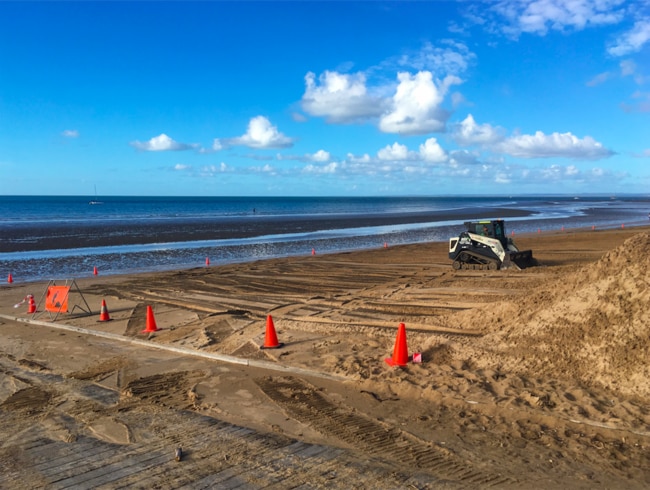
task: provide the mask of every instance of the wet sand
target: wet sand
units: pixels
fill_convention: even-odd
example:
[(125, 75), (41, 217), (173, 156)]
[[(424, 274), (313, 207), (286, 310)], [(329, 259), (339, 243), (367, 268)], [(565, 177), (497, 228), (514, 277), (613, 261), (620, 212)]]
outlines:
[[(648, 339), (648, 264), (650, 253), (648, 227), (596, 231), (573, 230), (516, 237), (520, 249), (531, 249), (541, 265), (521, 271), (453, 271), (445, 242), (399, 246), (366, 251), (289, 258), (148, 274), (78, 279), (80, 294), (72, 292), (69, 305), (90, 305), (90, 316), (79, 310), (53, 319), (40, 303), (46, 283), (3, 285), (0, 289), (0, 412), (2, 488), (115, 488), (119, 486), (173, 488), (646, 488), (650, 485)], [(405, 323), (409, 355), (419, 351), (423, 362), (395, 368), (384, 361), (393, 356), (399, 322)], [(265, 350), (269, 314), (282, 348)], [(26, 303), (14, 308), (27, 294), (35, 294), (40, 312), (29, 316)], [(148, 333), (146, 307), (151, 305), (158, 331)], [(106, 301), (111, 321), (98, 322), (101, 300)], [(183, 447), (183, 460), (175, 461), (175, 448)]]
[(129, 223), (120, 222), (48, 223), (47, 227), (18, 224), (4, 228), (0, 240), (0, 253), (90, 247), (182, 242), (257, 237), (280, 234), (303, 233), (325, 230), (407, 224), (427, 223), (448, 220), (468, 220), (487, 215), (499, 216), (504, 218), (531, 216), (529, 211), (505, 208), (468, 208), (441, 212), (381, 214), (376, 216), (368, 215), (311, 216), (307, 217), (291, 216), (267, 216), (256, 214), (211, 220), (168, 219)]

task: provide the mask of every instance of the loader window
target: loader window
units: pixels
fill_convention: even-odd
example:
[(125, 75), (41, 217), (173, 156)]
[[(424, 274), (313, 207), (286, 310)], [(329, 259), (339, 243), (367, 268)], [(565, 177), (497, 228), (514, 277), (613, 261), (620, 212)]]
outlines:
[(499, 240), (503, 247), (506, 249), (508, 248), (508, 240), (505, 235), (505, 230), (502, 222), (496, 222), (494, 226), (495, 236), (495, 238)]
[(491, 222), (480, 222), (476, 224), (476, 234), (478, 234), (487, 237), (493, 237), (494, 235), (494, 230), (493, 226)]

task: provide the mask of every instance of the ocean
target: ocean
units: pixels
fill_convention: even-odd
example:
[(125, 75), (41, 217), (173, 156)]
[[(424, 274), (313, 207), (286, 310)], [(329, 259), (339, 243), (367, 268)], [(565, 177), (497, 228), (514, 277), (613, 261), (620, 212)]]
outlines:
[(508, 234), (590, 227), (608, 228), (649, 224), (650, 196), (544, 196), (498, 197), (473, 196), (414, 197), (167, 197), (0, 196), (0, 274), (21, 282), (69, 279), (92, 276), (95, 269), (102, 275), (157, 271), (198, 267), (271, 258), (367, 249), (401, 244), (446, 241), (464, 229), (463, 222), (468, 220), (505, 218)]

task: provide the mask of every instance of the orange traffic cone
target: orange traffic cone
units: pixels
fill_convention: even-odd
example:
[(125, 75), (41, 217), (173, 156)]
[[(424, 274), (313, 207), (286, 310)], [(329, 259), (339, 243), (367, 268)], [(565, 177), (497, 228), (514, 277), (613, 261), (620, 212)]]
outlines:
[(409, 359), (407, 346), (405, 324), (400, 322), (399, 326), (395, 344), (392, 358), (386, 358), (385, 362), (392, 366), (406, 366)]
[(315, 248), (312, 248), (311, 255), (316, 255), (316, 253)]
[(141, 333), (149, 333), (154, 332), (159, 330), (157, 327), (152, 308), (148, 304), (147, 308), (146, 327)]
[(98, 275), (98, 270), (96, 266), (93, 269), (93, 275), (96, 275), (94, 276)]
[(283, 346), (284, 344), (278, 342), (277, 334), (276, 333), (273, 320), (270, 314), (267, 317), (265, 341), (264, 345), (259, 348), (264, 349), (278, 348)]
[(29, 295), (28, 313), (35, 313), (36, 311), (36, 306), (35, 301), (33, 295)]
[(7, 281), (9, 283), (13, 283), (13, 278), (11, 273), (9, 273)]
[(205, 261), (205, 265), (208, 266), (210, 266), (210, 261), (209, 257), (206, 257)]
[(109, 314), (107, 308), (105, 300), (102, 300), (100, 312), (100, 316), (99, 321), (101, 322), (110, 321), (111, 319)]

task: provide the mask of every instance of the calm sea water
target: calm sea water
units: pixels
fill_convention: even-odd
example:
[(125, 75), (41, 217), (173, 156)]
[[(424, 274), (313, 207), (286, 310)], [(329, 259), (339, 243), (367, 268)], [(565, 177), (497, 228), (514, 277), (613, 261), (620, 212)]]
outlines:
[(189, 268), (204, 266), (207, 257), (212, 265), (278, 257), (374, 248), (389, 245), (447, 240), (463, 229), (462, 222), (470, 219), (506, 218), (509, 230), (520, 233), (561, 228), (634, 226), (649, 224), (650, 200), (648, 196), (613, 197), (609, 196), (573, 197), (544, 196), (508, 197), (379, 197), (358, 198), (172, 197), (0, 196), (0, 273), (23, 282), (91, 276), (96, 266), (100, 275)]

